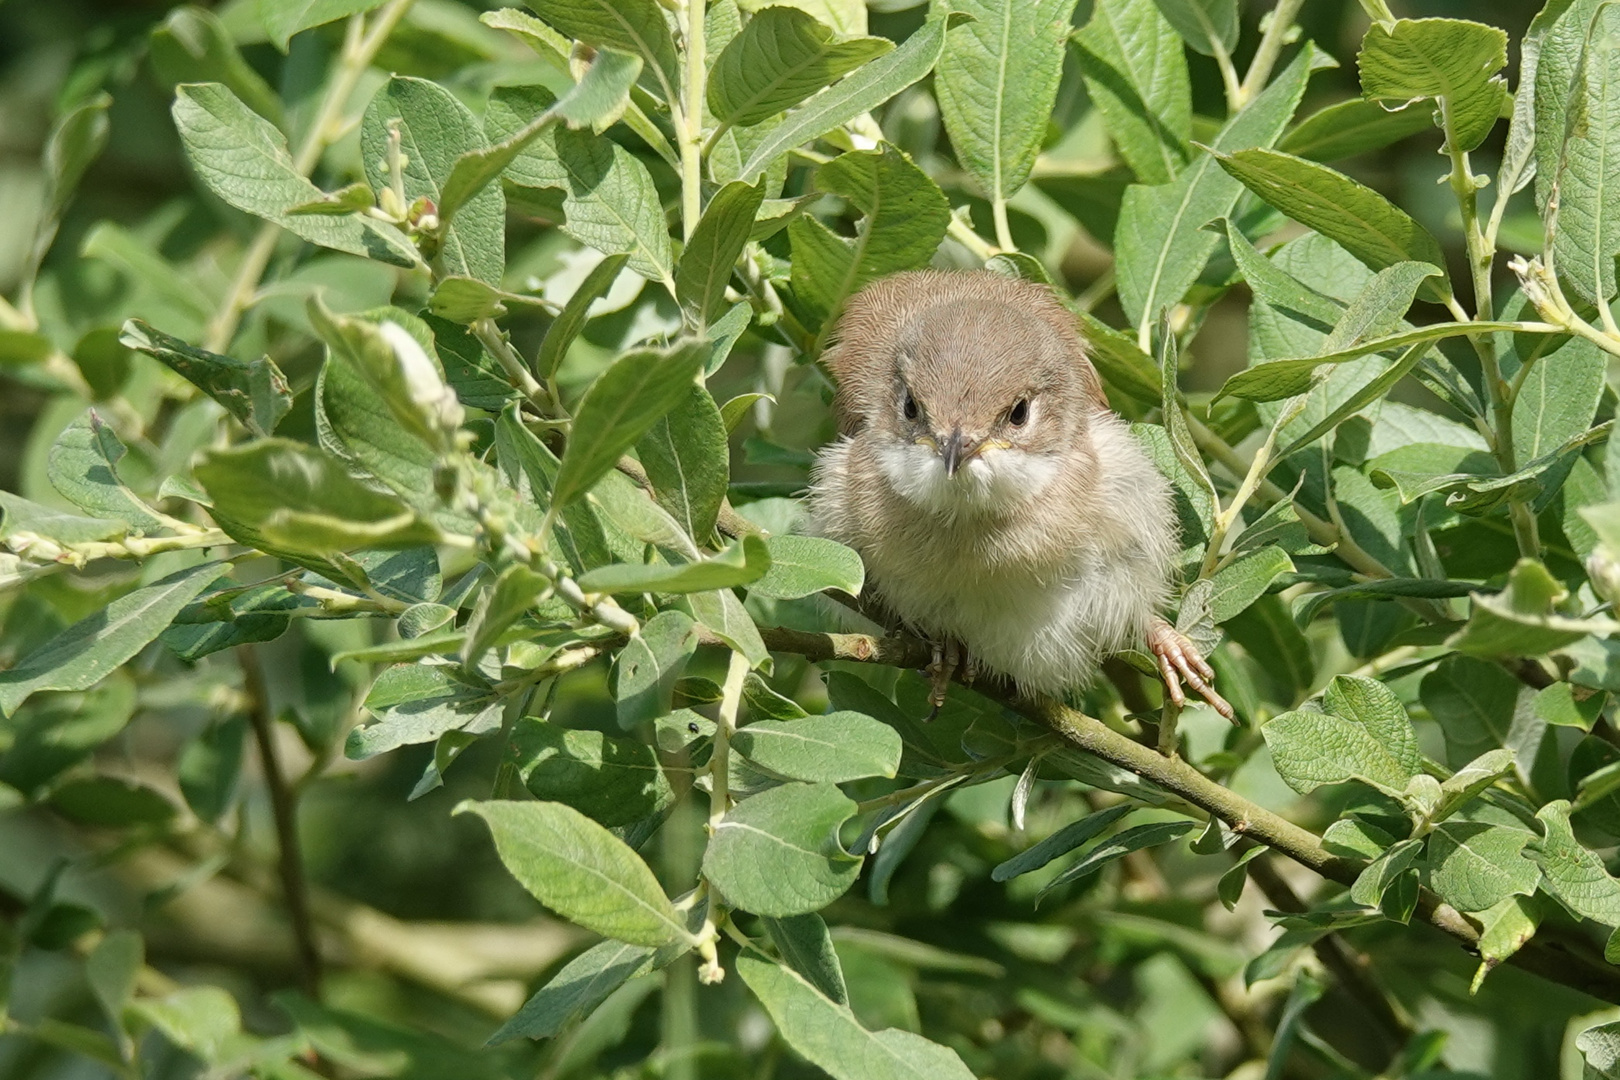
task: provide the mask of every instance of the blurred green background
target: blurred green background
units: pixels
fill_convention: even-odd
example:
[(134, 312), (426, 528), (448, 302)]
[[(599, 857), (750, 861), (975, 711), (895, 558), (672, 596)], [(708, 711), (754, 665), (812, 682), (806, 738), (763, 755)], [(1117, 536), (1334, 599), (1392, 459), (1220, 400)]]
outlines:
[[(1204, 924), (1205, 871), (1170, 855), (1162, 877), (1148, 864), (1111, 903), (1033, 923), (1029, 896), (988, 881), (987, 870), (1013, 849), (1003, 820), (1010, 777), (953, 798), (890, 886), (890, 906), (874, 906), (861, 887), (834, 908), (838, 920), (997, 960), (1000, 975), (944, 976), (926, 960), (853, 944), (844, 960), (865, 1021), (968, 1031), (999, 1046), (997, 1077), (1091, 1076), (1056, 1066), (1044, 1032), (1128, 1045), (1124, 1075), (1221, 1075), (1242, 1035), (1242, 1010), (1222, 998), (1225, 979), (1273, 935), (1255, 909), (1213, 919), (1220, 934), (1171, 930)], [(218, 259), (252, 234), (253, 222), (217, 204), (192, 181), (168, 115), (172, 75), (148, 55), (150, 36), (174, 5), (136, 0), (0, 0), (0, 293), (15, 289), (42, 202), (41, 148), (54, 117), (98, 91), (113, 95), (110, 144), (88, 172), (53, 248), (37, 299), (47, 329), (101, 396), (140, 394), (142, 374), (106, 331), (134, 313), (182, 336), (202, 319), (228, 278)], [(433, 747), (412, 747), (356, 767), (340, 764), (305, 795), (301, 823), (309, 872), (330, 922), (359, 921), (343, 947), (376, 946), (330, 980), (329, 1002), (446, 1037), (446, 1058), (408, 1076), (473, 1076), (453, 1046), (477, 1047), (494, 1022), (475, 997), (443, 993), (401, 970), (463, 960), (508, 1010), (580, 940), (542, 912), (499, 866), (479, 824), (447, 814), (461, 796), (487, 794), (495, 747), (476, 745), (436, 792), (407, 802)], [(274, 831), (250, 758), (241, 793), (245, 827), (234, 851), (210, 835), (153, 847), (114, 867), (99, 859), (115, 846), (44, 811), (0, 813), (0, 911), (12, 919), (61, 855), (73, 860), (58, 894), (147, 934), (148, 960), (179, 978), (201, 977), (236, 992), (250, 1028), (285, 1029), (264, 995), (291, 982), (295, 963), (283, 920), (270, 900)], [(1380, 979), (1421, 1012), (1421, 1025), (1450, 1032), (1448, 1060), (1478, 1077), (1533, 1080), (1556, 1075), (1568, 1019), (1592, 1007), (1590, 1000), (1505, 968), (1471, 999), (1472, 961), (1436, 934), (1384, 925), (1359, 932), (1355, 942), (1375, 958)], [(478, 3), (421, 0), (380, 61), (384, 68), (443, 80), (472, 97), (493, 82), (552, 77), (519, 46), (477, 22)], [(326, 673), (326, 657), (370, 635), (364, 622), (307, 626), (260, 650), (282, 704), (346, 723), (360, 689), (350, 672)], [(56, 432), (82, 409), (31, 377), (0, 368), (0, 488), (27, 491)], [(1442, 237), (1457, 237), (1435, 131), (1340, 166), (1385, 193)], [(302, 35), (288, 57), (263, 40), (250, 0), (213, 7), (241, 44), (243, 56), (293, 109), (301, 105), (340, 28)], [(210, 713), (204, 698), (147, 704), (104, 753), (126, 774), (162, 774)], [(1300, 115), (1355, 92), (1354, 50), (1367, 24), (1356, 0), (1309, 0), (1302, 17), (1309, 35), (1341, 63), (1315, 79)], [(1068, 288), (1080, 294), (1109, 268), (1106, 248), (1084, 233), (1056, 228), (1039, 212), (1042, 196), (1016, 204), (1014, 231), (1021, 244), (1060, 263)], [(20, 1015), (94, 1018), (96, 1006), (66, 957), (31, 949), (17, 975), (13, 1009)], [(1210, 390), (1247, 361), (1243, 295), (1219, 305), (1195, 343), (1187, 387)], [(1331, 991), (1311, 1010), (1313, 1028), (1350, 1060), (1309, 1075), (1356, 1075), (1354, 1061), (1383, 1062), (1388, 1049), (1359, 1007)], [(297, 273), (344, 296), (350, 310), (387, 302), (391, 276), (377, 265), (329, 254), (304, 263)], [(519, 211), (513, 220), (509, 269), (518, 281), (568, 272), (560, 235)], [(1530, 0), (1394, 0), (1397, 15), (1466, 17), (1500, 25), (1516, 40), (1536, 10)], [(0, 1034), (0, 1078), (105, 1076), (84, 1059)], [(881, 118), (890, 137), (922, 161), (935, 152), (941, 131), (925, 87), (892, 101)], [(803, 450), (827, 436), (823, 408), (794, 410), (794, 392), (819, 398), (823, 384), (810, 372), (790, 372), (773, 435)], [(648, 999), (599, 1045), (601, 1070), (642, 1058), (660, 1033), (656, 999)], [(747, 1048), (750, 1035), (736, 980), (702, 994), (706, 1035)], [(1101, 144), (1076, 73), (1068, 70), (1055, 121), (1082, 159)], [(884, 0), (872, 5), (872, 32), (902, 36), (920, 21), (923, 7)], [(1195, 111), (1219, 114), (1223, 101), (1214, 62), (1192, 54)], [(12, 610), (0, 639), (0, 664), (29, 649), (40, 629)], [(793, 474), (768, 461), (739, 459), (733, 479), (767, 484)], [(297, 386), (307, 385), (318, 356), (307, 342), (279, 361)], [(523, 1046), (486, 1058), (495, 1072), (534, 1075)], [(570, 688), (579, 719), (606, 703), (587, 676)], [(1246, 3), (1241, 69), (1267, 4)], [(1493, 174), (1505, 124), (1475, 157), (1477, 171)], [(195, 1064), (176, 1052), (154, 1075), (192, 1076)], [(721, 1055), (703, 1076), (755, 1075)], [(603, 357), (614, 346), (612, 319), (590, 332)], [(334, 172), (357, 153), (351, 139), (327, 158)], [(269, 320), (301, 318), (293, 295)], [(777, 684), (791, 688), (804, 668), (779, 671)], [(775, 1076), (813, 1075), (780, 1061)], [(58, 586), (94, 590), (95, 578)], [(929, 164), (947, 185), (950, 166)]]

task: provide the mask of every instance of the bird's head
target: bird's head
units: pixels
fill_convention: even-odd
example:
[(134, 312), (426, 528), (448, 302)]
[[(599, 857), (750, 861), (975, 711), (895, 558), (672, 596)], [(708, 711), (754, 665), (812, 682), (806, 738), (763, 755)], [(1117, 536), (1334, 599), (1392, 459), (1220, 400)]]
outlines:
[[(841, 331), (841, 406), (858, 411), (861, 433), (874, 443), (885, 479), (900, 496), (922, 508), (949, 513), (1004, 513), (1038, 500), (1063, 468), (1072, 464), (1088, 443), (1089, 418), (1097, 406), (1095, 377), (1070, 323), (1055, 322), (1048, 306), (1057, 306), (1047, 291), (991, 275), (902, 275), (907, 301), (890, 312), (898, 317), (880, 334), (860, 343), (861, 371), (850, 370), (851, 323), (871, 323), (870, 314), (854, 302)], [(948, 288), (966, 278), (975, 289)]]

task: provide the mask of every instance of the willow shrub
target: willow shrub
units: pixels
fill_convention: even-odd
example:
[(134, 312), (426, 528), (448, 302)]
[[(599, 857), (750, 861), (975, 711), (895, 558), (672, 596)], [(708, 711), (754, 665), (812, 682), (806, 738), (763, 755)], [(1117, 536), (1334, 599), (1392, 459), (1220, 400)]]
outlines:
[[(1620, 689), (1620, 466), (1610, 452), (1620, 220), (1620, 6), (1551, 0), (1518, 43), (1518, 87), (1507, 85), (1508, 34), (1463, 19), (1399, 19), (1375, 0), (1354, 63), (1362, 95), (1301, 115), (1327, 51), (1295, 34), (1296, 0), (1249, 29), (1231, 0), (970, 0), (885, 6), (884, 37), (851, 0), (547, 0), (450, 22), (405, 0), (263, 3), (175, 10), (151, 34), (143, 61), (168, 87), (205, 241), (166, 243), (175, 220), (98, 225), (75, 256), (50, 250), (59, 219), (109, 134), (109, 97), (80, 94), (50, 136), (44, 213), (19, 293), (0, 307), (4, 374), (48, 396), (18, 494), (0, 492), (5, 669), (0, 675), (0, 790), (13, 815), (54, 814), (79, 837), (76, 859), (116, 868), (158, 850), (182, 868), (150, 910), (222, 872), (286, 905), (304, 995), (255, 996), (290, 979), (145, 964), (140, 922), (59, 895), (53, 873), (8, 918), (9, 970), (27, 975), (54, 949), (92, 992), (59, 1016), (32, 998), (8, 1029), (134, 1078), (203, 1064), (211, 1075), (743, 1076), (928, 1077), (1263, 1075), (1551, 1075), (1560, 1025), (1597, 1002), (1620, 1002), (1620, 885), (1605, 863), (1620, 838), (1620, 754), (1609, 694)], [(810, 450), (831, 435), (818, 353), (850, 292), (882, 274), (933, 264), (1053, 280), (1088, 332), (1109, 396), (1175, 483), (1185, 542), (1178, 625), (1209, 648), (1240, 723), (1166, 711), (1136, 655), (1066, 703), (962, 686), (927, 724), (917, 638), (838, 632), (863, 586), (856, 553), (796, 531)], [(528, 989), (455, 975), (439, 953), (381, 964), (390, 980), (472, 1011), (389, 1028), (390, 1006), (341, 980), (377, 962), (304, 880), (295, 817), (334, 769), (426, 746), (412, 798), (438, 799), (549, 911), (588, 932)], [(1453, 202), (1443, 236), (1333, 164), (1407, 139), (1441, 144), (1431, 169)], [(1248, 362), (1210, 394), (1180, 388), (1211, 310), (1247, 298)], [(236, 790), (251, 734), (279, 841), (279, 879), (250, 863)], [(1564, 1067), (1614, 1075), (1620, 1028), (1572, 1021)], [(1058, 261), (1077, 234), (1112, 249), (1112, 267), (1071, 297)], [(183, 739), (131, 774), (117, 740), (135, 716)], [(83, 264), (109, 264), (131, 288), (99, 307), (73, 299)], [(1444, 1036), (1470, 1014), (1492, 1024), (1500, 1058)], [(1188, 50), (1225, 91), (1193, 108)], [(438, 792), (481, 740), (480, 775)]]

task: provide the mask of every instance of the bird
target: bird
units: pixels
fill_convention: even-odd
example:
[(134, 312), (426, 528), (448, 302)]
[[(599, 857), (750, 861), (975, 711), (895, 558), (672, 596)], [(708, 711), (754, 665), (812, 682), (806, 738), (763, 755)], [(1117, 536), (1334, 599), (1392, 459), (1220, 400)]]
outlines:
[(1154, 655), (1170, 701), (1185, 704), (1184, 682), (1230, 720), (1233, 709), (1213, 688), (1214, 672), (1196, 648), (1161, 616), (1171, 597), (1180, 544), (1171, 487), (1124, 420), (1109, 408), (1076, 319), (1049, 287), (983, 270), (919, 270), (879, 278), (850, 296), (829, 329), (823, 361), (833, 380), (837, 438), (819, 451), (811, 475), (808, 511), (812, 530), (854, 549), (865, 562), (870, 602), (934, 645), (930, 701), (937, 713), (953, 675), (969, 681), (986, 670), (1011, 681), (1020, 693), (1060, 695), (1091, 685), (1108, 656), (1143, 646)]

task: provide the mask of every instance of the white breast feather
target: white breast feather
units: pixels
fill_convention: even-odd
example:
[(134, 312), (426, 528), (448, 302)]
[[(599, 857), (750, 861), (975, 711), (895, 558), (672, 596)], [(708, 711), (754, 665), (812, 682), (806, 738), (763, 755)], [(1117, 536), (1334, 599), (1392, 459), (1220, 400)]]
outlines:
[(922, 516), (940, 521), (939, 544), (878, 530), (854, 508), (873, 504), (859, 498), (849, 459), (854, 443), (843, 440), (821, 452), (810, 506), (817, 531), (853, 546), (864, 557), (874, 592), (914, 629), (933, 638), (955, 637), (986, 669), (1008, 675), (1024, 690), (1053, 693), (1089, 684), (1106, 656), (1141, 642), (1150, 621), (1166, 601), (1176, 541), (1168, 485), (1119, 419), (1101, 414), (1092, 427), (1099, 513), (1036, 570), (1024, 553), (966, 552), (945, 524), (1026, 505), (1048, 493), (1065, 464), (1061, 459), (1009, 450), (992, 450), (964, 464), (955, 477), (947, 477), (937, 453), (923, 445), (879, 449), (875, 456), (884, 480)]

